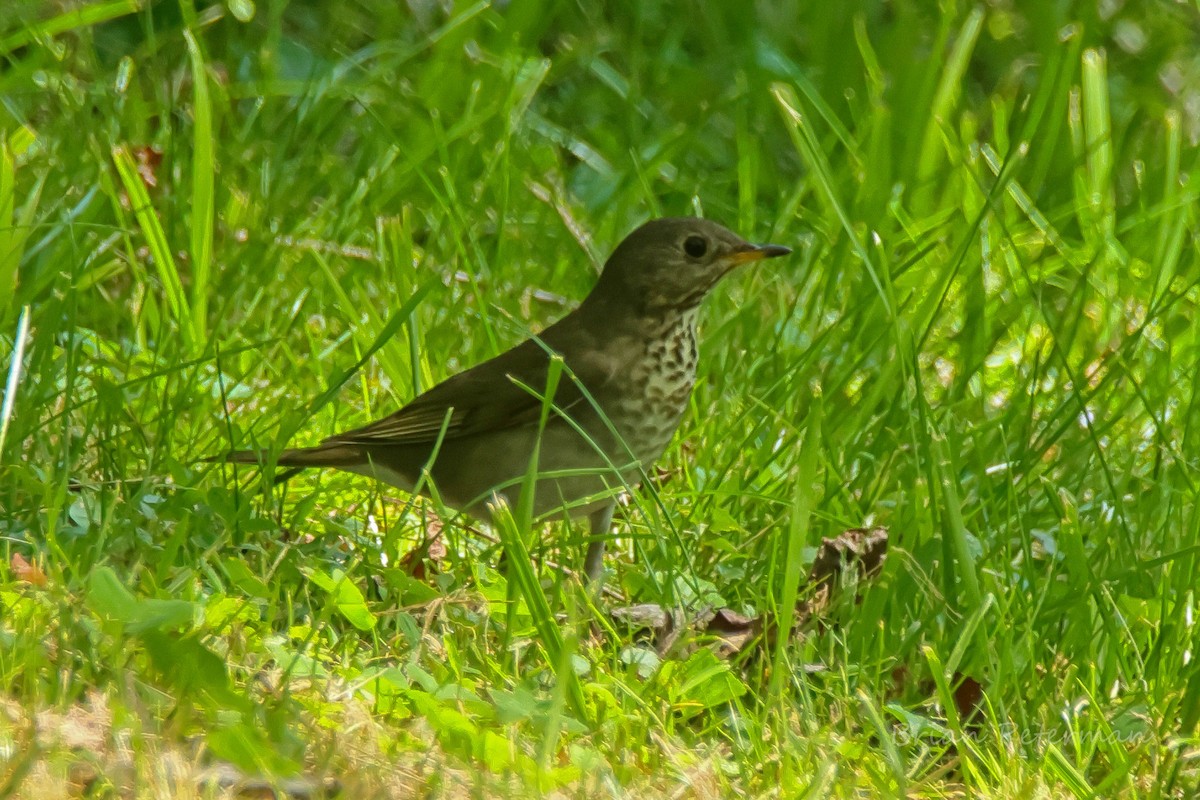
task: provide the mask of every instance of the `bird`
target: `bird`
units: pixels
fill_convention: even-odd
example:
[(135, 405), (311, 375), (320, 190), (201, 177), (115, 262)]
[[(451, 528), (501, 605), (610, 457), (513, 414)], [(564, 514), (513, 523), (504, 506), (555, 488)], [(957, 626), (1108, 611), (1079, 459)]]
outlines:
[[(499, 502), (515, 510), (534, 455), (538, 458), (532, 511), (539, 518), (557, 513), (588, 519), (590, 538), (583, 571), (590, 585), (601, 584), (605, 542), (609, 536), (618, 493), (636, 483), (666, 450), (688, 407), (697, 369), (697, 314), (702, 301), (723, 277), (740, 265), (790, 254), (787, 246), (751, 244), (716, 222), (690, 216), (648, 220), (622, 240), (605, 263), (593, 288), (573, 311), (531, 338), (428, 389), (394, 413), (360, 427), (330, 436), (315, 446), (284, 449), (274, 459), (279, 467), (332, 468), (368, 476), (406, 491), (435, 496), (446, 506), (485, 521), (493, 519)], [(236, 450), (208, 460), (263, 464), (269, 460), (268, 451)]]

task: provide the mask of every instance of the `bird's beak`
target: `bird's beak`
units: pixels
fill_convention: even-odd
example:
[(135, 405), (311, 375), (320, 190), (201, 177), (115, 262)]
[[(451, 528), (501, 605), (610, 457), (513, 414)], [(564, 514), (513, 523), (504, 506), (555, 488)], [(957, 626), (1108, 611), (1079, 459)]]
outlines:
[(726, 259), (731, 266), (736, 266), (764, 259), (779, 257), (792, 253), (791, 249), (783, 246), (770, 244), (766, 245), (752, 245), (748, 244), (729, 254)]

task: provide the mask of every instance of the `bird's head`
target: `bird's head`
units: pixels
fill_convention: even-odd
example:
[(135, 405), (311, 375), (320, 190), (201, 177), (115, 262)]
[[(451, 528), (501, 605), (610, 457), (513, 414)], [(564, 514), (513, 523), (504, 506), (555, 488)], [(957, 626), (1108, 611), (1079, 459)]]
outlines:
[(791, 249), (776, 245), (753, 245), (718, 224), (703, 218), (657, 218), (640, 226), (621, 242), (606, 263), (593, 294), (599, 292), (611, 299), (620, 299), (632, 306), (650, 312), (695, 308), (723, 276), (738, 266), (763, 259), (787, 255)]

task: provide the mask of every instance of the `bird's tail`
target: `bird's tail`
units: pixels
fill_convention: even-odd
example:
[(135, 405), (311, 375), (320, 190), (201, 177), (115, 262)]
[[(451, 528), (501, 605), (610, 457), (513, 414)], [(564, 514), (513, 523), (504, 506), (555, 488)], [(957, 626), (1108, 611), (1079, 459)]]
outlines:
[[(330, 443), (308, 448), (294, 448), (281, 451), (275, 461), (277, 466), (297, 468), (318, 467), (339, 468), (346, 469), (362, 465), (364, 460), (361, 450), (354, 446), (337, 443)], [(254, 464), (261, 464), (269, 461), (269, 453), (261, 450), (235, 450), (221, 455), (204, 458), (205, 462), (224, 462)]]

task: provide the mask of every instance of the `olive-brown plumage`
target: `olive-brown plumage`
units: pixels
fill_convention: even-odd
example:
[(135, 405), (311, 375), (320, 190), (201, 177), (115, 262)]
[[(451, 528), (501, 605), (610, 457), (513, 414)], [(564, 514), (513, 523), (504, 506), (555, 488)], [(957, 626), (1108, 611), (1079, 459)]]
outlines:
[[(337, 468), (370, 476), (411, 492), (426, 466), (437, 494), (448, 506), (486, 519), (498, 495), (515, 507), (535, 447), (540, 440), (534, 513), (541, 516), (561, 509), (572, 515), (589, 515), (593, 538), (584, 569), (591, 580), (598, 579), (617, 490), (634, 482), (665, 450), (687, 407), (696, 369), (696, 314), (701, 300), (723, 276), (738, 264), (788, 254), (787, 247), (751, 245), (716, 223), (696, 218), (662, 218), (645, 223), (623, 240), (606, 263), (595, 286), (578, 308), (537, 335), (502, 354), (443, 381), (391, 415), (363, 427), (334, 435), (315, 447), (284, 450), (276, 460), (280, 466)], [(553, 411), (540, 429), (552, 353), (562, 358), (563, 366), (553, 398)], [(266, 459), (260, 451), (235, 451), (224, 458), (252, 464)]]

